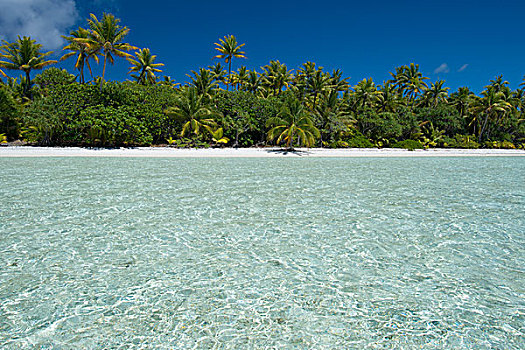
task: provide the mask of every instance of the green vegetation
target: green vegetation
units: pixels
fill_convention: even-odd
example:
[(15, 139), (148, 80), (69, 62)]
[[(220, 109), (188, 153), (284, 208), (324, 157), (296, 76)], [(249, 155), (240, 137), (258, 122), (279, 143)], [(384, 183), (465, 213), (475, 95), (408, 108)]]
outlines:
[[(130, 30), (111, 14), (103, 14), (101, 21), (91, 14), (86, 27), (74, 30), (64, 37), (66, 44), (61, 60), (75, 58), (75, 74), (54, 67), (44, 70), (31, 79), (32, 73), (57, 62), (46, 58), (52, 53), (41, 53), (41, 45), (28, 37), (18, 38), (14, 43), (4, 41), (0, 49), (0, 132), (3, 140), (19, 140), (41, 145), (120, 146), (167, 144), (176, 147), (244, 147), (274, 145), (292, 148), (296, 146), (319, 147), (400, 147), (410, 149), (438, 147), (471, 148), (525, 148), (525, 78), (519, 89), (511, 90), (508, 82), (500, 76), (491, 81), (478, 97), (465, 86), (452, 93), (443, 80), (433, 82), (422, 74), (418, 65), (413, 63), (395, 68), (390, 80), (378, 84), (370, 78), (361, 80), (352, 86), (339, 69), (329, 72), (312, 62), (306, 62), (295, 70), (274, 59), (258, 71), (242, 66), (234, 71), (234, 58), (247, 58), (242, 46), (233, 35), (226, 36), (214, 45), (222, 62), (190, 72), (188, 84), (177, 84), (169, 76), (161, 76), (163, 66), (148, 48), (140, 49), (124, 41)], [(119, 64), (129, 64), (130, 82), (106, 82), (104, 78), (108, 62), (113, 65), (120, 58)], [(20, 71), (24, 74), (17, 78), (7, 76), (8, 71)]]
[(314, 125), (312, 120), (309, 116), (308, 112), (304, 107), (297, 99), (293, 99), (288, 104), (284, 106), (282, 110), (277, 117), (270, 118), (267, 122), (267, 127), (272, 127), (268, 132), (268, 140), (273, 140), (277, 138), (276, 144), (285, 143), (287, 147), (293, 149), (294, 143), (294, 139), (297, 139), (298, 144), (308, 147), (312, 147), (315, 143), (315, 139), (320, 136), (320, 132)]
[(12, 70), (19, 70), (25, 72), (25, 79), (22, 81), (24, 97), (30, 97), (31, 81), (30, 74), (32, 70), (41, 69), (58, 61), (44, 59), (53, 52), (41, 53), (40, 51), (42, 45), (28, 37), (24, 36), (23, 38), (18, 37), (18, 38), (15, 42), (11, 43), (4, 41), (0, 49), (0, 58), (6, 59), (6, 61), (0, 61), (0, 67)]

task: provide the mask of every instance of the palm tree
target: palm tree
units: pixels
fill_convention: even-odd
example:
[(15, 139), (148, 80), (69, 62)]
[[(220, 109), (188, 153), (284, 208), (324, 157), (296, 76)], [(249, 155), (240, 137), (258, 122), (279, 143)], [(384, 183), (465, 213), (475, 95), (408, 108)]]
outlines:
[(298, 77), (302, 77), (306, 80), (307, 80), (313, 76), (317, 71), (321, 71), (324, 69), (321, 66), (317, 67), (315, 62), (308, 61), (304, 63), (303, 62), (302, 66), (298, 70), (297, 78)]
[(76, 59), (75, 68), (79, 70), (80, 74), (80, 82), (85, 84), (84, 73), (84, 66), (87, 65), (90, 73), (92, 77), (92, 71), (89, 63), (89, 59), (92, 58), (98, 63), (98, 57), (94, 51), (90, 47), (86, 42), (80, 42), (76, 39), (88, 39), (89, 35), (89, 31), (83, 28), (79, 27), (78, 30), (73, 30), (70, 32), (70, 36), (61, 36), (69, 43), (62, 49), (72, 51), (67, 53), (60, 58), (60, 62), (64, 60), (77, 54)]
[(310, 87), (311, 81), (316, 73), (317, 71), (322, 72), (323, 68), (322, 66), (317, 67), (315, 62), (308, 61), (303, 63), (301, 67), (297, 70), (297, 74), (295, 75), (292, 87), (296, 95), (299, 100), (303, 100), (308, 92), (308, 88)]
[(358, 104), (362, 107), (373, 107), (377, 100), (377, 97), (381, 94), (377, 90), (376, 86), (371, 77), (367, 79), (364, 79), (357, 84), (354, 88), (354, 94)]
[(41, 69), (49, 65), (57, 63), (57, 60), (46, 60), (45, 58), (53, 53), (51, 52), (41, 53), (42, 44), (37, 44), (35, 40), (25, 36), (21, 39), (19, 35), (18, 38), (15, 42), (11, 43), (4, 41), (2, 46), (0, 48), (0, 58), (6, 59), (6, 61), (0, 61), (0, 68), (3, 68), (11, 70), (22, 70), (25, 74), (24, 95), (28, 96), (31, 85), (30, 74), (31, 70), (36, 69), (36, 70)]
[(182, 90), (181, 95), (177, 101), (175, 106), (168, 108), (165, 112), (167, 115), (172, 116), (184, 122), (180, 136), (183, 137), (190, 132), (196, 136), (200, 135), (203, 130), (207, 131), (211, 133), (217, 124), (213, 118), (214, 114), (204, 103), (203, 96), (199, 96), (195, 88), (190, 87)]
[(245, 66), (243, 66), (238, 69), (238, 72), (234, 72), (232, 78), (232, 85), (235, 85), (238, 90), (241, 89), (242, 91), (243, 86), (248, 82), (249, 78), (249, 72)]
[(430, 79), (428, 77), (424, 77), (420, 71), (418, 64), (411, 63), (410, 66), (406, 66), (396, 67), (396, 73), (390, 73), (395, 80), (392, 81), (397, 88), (400, 93), (406, 95), (412, 102), (416, 99), (420, 93), (424, 92), (429, 86), (423, 81)]
[(127, 59), (132, 65), (128, 73), (135, 72), (140, 74), (131, 74), (131, 76), (135, 78), (139, 84), (145, 85), (148, 83), (153, 85), (156, 81), (155, 72), (162, 72), (162, 70), (157, 68), (165, 65), (161, 63), (154, 63), (157, 56), (151, 54), (149, 48), (144, 48), (135, 53), (137, 59), (129, 58)]
[(274, 61), (272, 60), (269, 65), (261, 67), (264, 72), (262, 76), (262, 85), (275, 95), (279, 95), (284, 87), (288, 87), (290, 82), (293, 80), (292, 70), (288, 70), (285, 64), (281, 64), (278, 60)]
[(446, 81), (440, 80), (433, 83), (431, 83), (431, 87), (427, 90), (425, 92), (423, 96), (423, 103), (428, 105), (432, 107), (436, 107), (440, 101), (447, 102), (448, 93), (449, 87), (442, 87)]
[(492, 86), (495, 90), (495, 92), (497, 92), (501, 91), (510, 84), (508, 83), (510, 82), (502, 80), (504, 79), (502, 75), (498, 75), (495, 79), (490, 80), (490, 84), (487, 86), (485, 87)]
[(316, 137), (320, 137), (320, 132), (314, 125), (309, 113), (305, 110), (303, 105), (298, 100), (294, 100), (282, 109), (278, 116), (268, 119), (266, 126), (268, 127), (273, 126), (269, 131), (267, 136), (269, 141), (273, 140), (277, 137), (276, 143), (279, 144), (284, 141), (289, 149), (293, 149), (294, 143), (294, 139), (297, 139), (299, 145), (304, 145), (308, 147), (314, 146)]
[(325, 140), (336, 141), (335, 137), (347, 131), (355, 121), (351, 117), (350, 113), (345, 109), (342, 102), (338, 97), (338, 93), (336, 90), (332, 90), (323, 94), (315, 110), (317, 124), (321, 132), (320, 134), (321, 147), (323, 144), (325, 134), (328, 138)]
[(191, 80), (191, 86), (195, 88), (197, 94), (207, 100), (211, 99), (218, 85), (216, 81), (214, 73), (208, 69), (200, 68), (199, 72), (191, 71), (194, 76), (187, 75)]
[(318, 95), (328, 89), (330, 86), (331, 77), (328, 73), (324, 73), (319, 68), (307, 82), (306, 90), (313, 96), (313, 110), (315, 110)]
[(348, 90), (349, 86), (348, 79), (350, 78), (343, 78), (343, 72), (339, 69), (333, 71), (331, 76), (330, 85), (331, 89), (332, 89), (338, 92), (343, 92)]
[[(224, 36), (224, 39), (219, 39), (221, 43), (214, 43), (218, 47), (214, 48), (221, 53), (213, 58), (225, 59), (225, 63), (228, 64), (228, 72), (229, 82), (231, 85), (231, 71), (232, 59), (233, 57), (240, 58), (247, 58), (243, 55), (246, 53), (240, 50), (245, 45), (244, 43), (239, 45), (238, 44), (236, 39), (234, 35)], [(228, 84), (227, 87), (228, 90)]]
[(525, 76), (524, 74), (523, 81), (519, 86), (525, 88)]
[(399, 106), (403, 104), (403, 100), (400, 96), (396, 91), (392, 83), (387, 81), (382, 84), (384, 85), (379, 86), (378, 90), (379, 94), (376, 97), (376, 105), (380, 112), (395, 112)]
[(513, 92), (511, 102), (514, 107), (517, 111), (522, 111), (525, 106), (525, 89), (518, 89)]
[(484, 134), (490, 127), (490, 121), (497, 123), (504, 117), (511, 108), (511, 104), (505, 101), (505, 94), (501, 91), (497, 91), (497, 86), (489, 85), (482, 93), (482, 97), (475, 97), (472, 104), (471, 110), (472, 114), (472, 118), (468, 126), (474, 125), (474, 130), (478, 135), (478, 141), (481, 142)]
[(248, 79), (244, 87), (244, 90), (248, 91), (254, 94), (260, 89), (260, 79), (258, 74), (254, 69), (253, 71), (249, 71)]
[(209, 66), (208, 67), (212, 74), (213, 79), (219, 83), (226, 84), (226, 73), (222, 66), (223, 65), (219, 62), (218, 61), (215, 65)]
[(100, 22), (94, 14), (90, 14), (91, 18), (88, 22), (90, 29), (89, 37), (86, 39), (80, 38), (76, 41), (87, 43), (96, 54), (102, 52), (104, 59), (104, 65), (103, 67), (102, 80), (105, 76), (106, 66), (108, 60), (113, 66), (114, 62), (114, 56), (129, 58), (133, 56), (124, 51), (136, 50), (138, 48), (127, 43), (122, 42), (129, 32), (128, 27), (122, 27), (119, 25), (120, 19), (114, 17), (114, 15), (104, 13), (101, 21)]
[(469, 111), (470, 104), (474, 96), (474, 93), (470, 91), (468, 87), (459, 87), (457, 92), (452, 93), (449, 100), (450, 104), (455, 107), (458, 111), (461, 117), (466, 118)]
[(176, 87), (180, 84), (178, 83), (176, 83), (175, 79), (172, 79), (171, 76), (168, 76), (164, 75), (161, 81), (157, 82), (161, 85), (165, 85), (171, 87)]

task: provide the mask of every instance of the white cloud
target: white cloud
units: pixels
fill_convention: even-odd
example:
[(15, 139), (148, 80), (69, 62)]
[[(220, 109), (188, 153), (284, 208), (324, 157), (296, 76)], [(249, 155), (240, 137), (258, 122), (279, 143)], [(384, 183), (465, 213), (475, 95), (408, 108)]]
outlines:
[(465, 64), (461, 66), (458, 70), (458, 72), (461, 72), (465, 70), (469, 65), (470, 64)]
[(446, 73), (450, 72), (450, 69), (447, 63), (442, 63), (441, 65), (434, 69), (434, 74)]
[(76, 4), (74, 0), (0, 0), (0, 38), (9, 41), (15, 40), (18, 35), (23, 36), (29, 36), (44, 46), (45, 49), (51, 50), (60, 48), (63, 43), (61, 36), (68, 34), (67, 29), (76, 23), (78, 16)]

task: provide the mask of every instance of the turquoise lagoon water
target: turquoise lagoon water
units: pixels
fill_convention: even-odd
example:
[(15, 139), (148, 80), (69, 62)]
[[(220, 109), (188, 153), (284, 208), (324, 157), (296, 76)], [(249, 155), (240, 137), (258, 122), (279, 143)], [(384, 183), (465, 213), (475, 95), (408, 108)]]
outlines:
[(83, 349), (289, 348), (293, 349), (418, 348), (524, 349), (525, 345), (525, 158), (491, 158), (205, 159), (17, 158), (0, 160), (0, 348)]

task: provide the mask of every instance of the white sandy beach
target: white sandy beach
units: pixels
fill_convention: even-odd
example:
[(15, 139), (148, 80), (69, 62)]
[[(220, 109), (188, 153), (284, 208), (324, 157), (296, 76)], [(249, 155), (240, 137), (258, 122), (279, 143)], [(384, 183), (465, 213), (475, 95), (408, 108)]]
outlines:
[(483, 157), (506, 156), (525, 156), (525, 150), (491, 149), (434, 149), (409, 151), (402, 149), (343, 149), (299, 148), (294, 152), (288, 152), (279, 148), (237, 148), (180, 149), (176, 148), (158, 147), (116, 148), (117, 149), (67, 147), (63, 148), (55, 147), (5, 146), (0, 148), (0, 157), (150, 157), (183, 158), (193, 157), (197, 158), (230, 157), (264, 158), (277, 157)]

